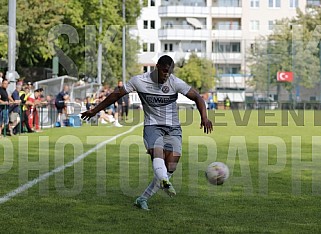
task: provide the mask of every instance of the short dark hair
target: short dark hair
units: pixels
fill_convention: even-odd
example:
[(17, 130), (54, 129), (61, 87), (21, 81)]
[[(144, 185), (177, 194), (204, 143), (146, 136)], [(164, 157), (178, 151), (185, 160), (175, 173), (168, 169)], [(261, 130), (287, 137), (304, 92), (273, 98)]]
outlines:
[(170, 56), (166, 55), (164, 55), (160, 57), (157, 63), (157, 64), (162, 65), (163, 65), (166, 66), (164, 65), (172, 66), (174, 65), (174, 61), (173, 60)]

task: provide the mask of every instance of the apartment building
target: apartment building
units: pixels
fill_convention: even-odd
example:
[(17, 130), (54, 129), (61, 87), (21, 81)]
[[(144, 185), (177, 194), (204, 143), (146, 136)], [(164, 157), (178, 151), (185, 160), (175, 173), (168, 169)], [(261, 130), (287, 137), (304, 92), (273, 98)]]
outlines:
[(141, 17), (137, 22), (137, 33), (140, 38), (142, 46), (142, 50), (139, 56), (139, 61), (146, 72), (152, 70), (159, 56), (163, 54), (167, 54), (171, 56), (177, 61), (182, 58), (188, 59), (192, 52), (201, 57), (205, 57), (213, 61), (213, 65), (216, 69), (219, 80), (215, 88), (219, 100), (223, 100), (227, 94), (233, 102), (245, 102), (247, 89), (246, 84), (246, 80), (250, 78), (251, 73), (247, 66), (246, 54), (253, 44), (255, 38), (271, 33), (277, 19), (296, 17), (296, 9), (299, 8), (305, 10), (307, 6), (320, 5), (320, 0), (148, 0), (148, 5), (143, 9)]

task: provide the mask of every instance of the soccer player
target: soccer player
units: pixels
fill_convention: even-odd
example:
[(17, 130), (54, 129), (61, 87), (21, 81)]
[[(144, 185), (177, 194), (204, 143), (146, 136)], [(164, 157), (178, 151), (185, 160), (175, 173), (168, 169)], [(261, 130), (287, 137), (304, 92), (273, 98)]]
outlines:
[(98, 105), (92, 109), (82, 113), (82, 119), (87, 120), (94, 116), (106, 107), (115, 102), (123, 96), (133, 91), (137, 91), (142, 102), (144, 113), (144, 127), (143, 136), (145, 145), (148, 153), (151, 156), (154, 174), (154, 178), (141, 196), (136, 199), (135, 203), (140, 209), (149, 210), (147, 200), (161, 188), (170, 196), (176, 195), (176, 192), (169, 180), (175, 170), (181, 155), (182, 149), (182, 132), (178, 116), (176, 101), (179, 92), (195, 102), (199, 111), (201, 118), (200, 127), (204, 129), (204, 133), (209, 133), (213, 130), (212, 123), (208, 118), (204, 101), (195, 89), (192, 88), (183, 81), (172, 74), (174, 67), (174, 63), (171, 57), (164, 55), (157, 62), (155, 70), (133, 77), (122, 87), (117, 89), (108, 96)]

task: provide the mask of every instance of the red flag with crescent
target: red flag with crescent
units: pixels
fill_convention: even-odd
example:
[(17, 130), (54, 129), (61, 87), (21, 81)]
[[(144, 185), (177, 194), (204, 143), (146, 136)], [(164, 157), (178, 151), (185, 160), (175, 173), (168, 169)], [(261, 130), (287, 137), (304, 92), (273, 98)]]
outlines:
[(282, 82), (292, 82), (293, 80), (293, 72), (278, 72), (277, 75), (277, 81)]

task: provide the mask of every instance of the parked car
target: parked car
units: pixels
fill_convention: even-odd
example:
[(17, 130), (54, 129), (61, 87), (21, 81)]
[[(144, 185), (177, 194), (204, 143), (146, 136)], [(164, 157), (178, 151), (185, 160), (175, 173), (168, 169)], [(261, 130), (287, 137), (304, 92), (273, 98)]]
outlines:
[(255, 104), (255, 108), (258, 109), (268, 109), (273, 110), (278, 108), (278, 103), (271, 98), (269, 98), (261, 97), (257, 99)]

